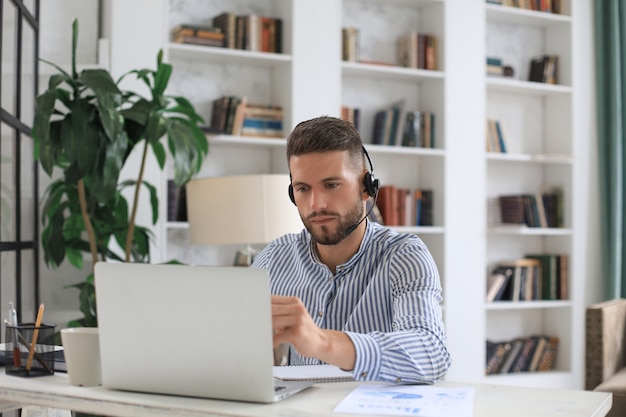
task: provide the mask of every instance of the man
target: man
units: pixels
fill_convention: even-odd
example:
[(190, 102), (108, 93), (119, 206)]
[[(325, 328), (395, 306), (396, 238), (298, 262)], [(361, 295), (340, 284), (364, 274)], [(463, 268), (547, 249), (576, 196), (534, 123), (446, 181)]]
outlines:
[(267, 246), (256, 258), (253, 266), (267, 270), (271, 280), (274, 347), (287, 342), (291, 345), (289, 356), (291, 365), (328, 363), (353, 372), (355, 379), (395, 382), (415, 382), (430, 383), (443, 377), (450, 365), (440, 307), (442, 299), (438, 270), (425, 244), (415, 235), (398, 233), (366, 219), (366, 201), (377, 194), (378, 182), (366, 166), (367, 155), (358, 132), (350, 123), (331, 117), (320, 117), (299, 123), (289, 137), (287, 144), (287, 159), (291, 177), (289, 196), (297, 207), (305, 228), (301, 233), (282, 236)]

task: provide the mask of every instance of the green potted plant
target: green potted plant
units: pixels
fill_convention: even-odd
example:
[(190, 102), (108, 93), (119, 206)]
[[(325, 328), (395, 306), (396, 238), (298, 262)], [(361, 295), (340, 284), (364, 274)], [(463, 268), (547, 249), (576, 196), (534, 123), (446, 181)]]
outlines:
[[(145, 163), (151, 150), (162, 170), (166, 160), (165, 141), (172, 157), (176, 184), (182, 186), (198, 172), (208, 151), (208, 142), (199, 125), (204, 122), (186, 98), (164, 94), (172, 72), (172, 65), (162, 62), (162, 50), (158, 53), (156, 70), (149, 69), (131, 70), (115, 82), (105, 69), (86, 69), (78, 73), (76, 69), (76, 49), (79, 25), (75, 19), (72, 30), (71, 74), (51, 62), (43, 61), (57, 68), (58, 72), (50, 77), (47, 90), (37, 97), (33, 128), (35, 155), (45, 172), (54, 179), (43, 195), (41, 243), (46, 264), (56, 268), (66, 259), (78, 269), (83, 269), (83, 254), (89, 254), (94, 265), (97, 261), (110, 260), (129, 262), (150, 262), (150, 230), (135, 223), (141, 187), (145, 187), (150, 196), (152, 223), (156, 224), (159, 214), (156, 188), (144, 180)], [(97, 326), (93, 269), (84, 282), (71, 285), (80, 291), (80, 307), (83, 317), (70, 322), (68, 326)], [(120, 181), (119, 176), (131, 153), (136, 148), (142, 155), (135, 180)], [(145, 98), (135, 92), (122, 90), (119, 86), (124, 77), (134, 75), (148, 87), (151, 97)], [(121, 192), (132, 186), (133, 200), (129, 203)]]

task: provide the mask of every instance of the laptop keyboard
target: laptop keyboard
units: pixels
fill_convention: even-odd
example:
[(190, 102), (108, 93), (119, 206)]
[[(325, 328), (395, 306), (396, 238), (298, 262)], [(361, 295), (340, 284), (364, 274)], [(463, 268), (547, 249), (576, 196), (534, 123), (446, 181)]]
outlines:
[(281, 391), (282, 390), (286, 389), (286, 387), (284, 386), (275, 385), (274, 387), (274, 391), (277, 392)]

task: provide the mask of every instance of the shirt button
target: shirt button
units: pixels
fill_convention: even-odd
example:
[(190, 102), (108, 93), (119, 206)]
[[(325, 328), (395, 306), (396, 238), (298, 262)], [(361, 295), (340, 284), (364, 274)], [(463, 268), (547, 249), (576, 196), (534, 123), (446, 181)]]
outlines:
[(363, 372), (360, 374), (361, 378), (366, 378), (368, 374), (367, 372)]
[(318, 312), (318, 317), (321, 317), (319, 318), (323, 317), (323, 312), (321, 311)]
[(395, 383), (400, 383), (401, 382), (401, 378), (399, 376), (397, 379), (396, 377)]

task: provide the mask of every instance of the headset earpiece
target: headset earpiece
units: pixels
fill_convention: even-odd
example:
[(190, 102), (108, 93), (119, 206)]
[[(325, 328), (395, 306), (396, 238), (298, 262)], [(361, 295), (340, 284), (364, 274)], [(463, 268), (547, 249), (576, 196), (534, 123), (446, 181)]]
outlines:
[(374, 177), (372, 173), (366, 171), (363, 181), (365, 189), (369, 196), (374, 197), (375, 197), (378, 191), (379, 185), (379, 180)]
[(295, 200), (293, 188), (294, 187), (290, 184), (289, 184), (288, 189), (288, 194), (291, 201), (294, 205), (296, 205)]
[(372, 197), (376, 197), (380, 186), (379, 180), (375, 178), (373, 165), (365, 147), (363, 145), (362, 149), (365, 156), (369, 164), (370, 172), (365, 173), (363, 181), (366, 192)]

